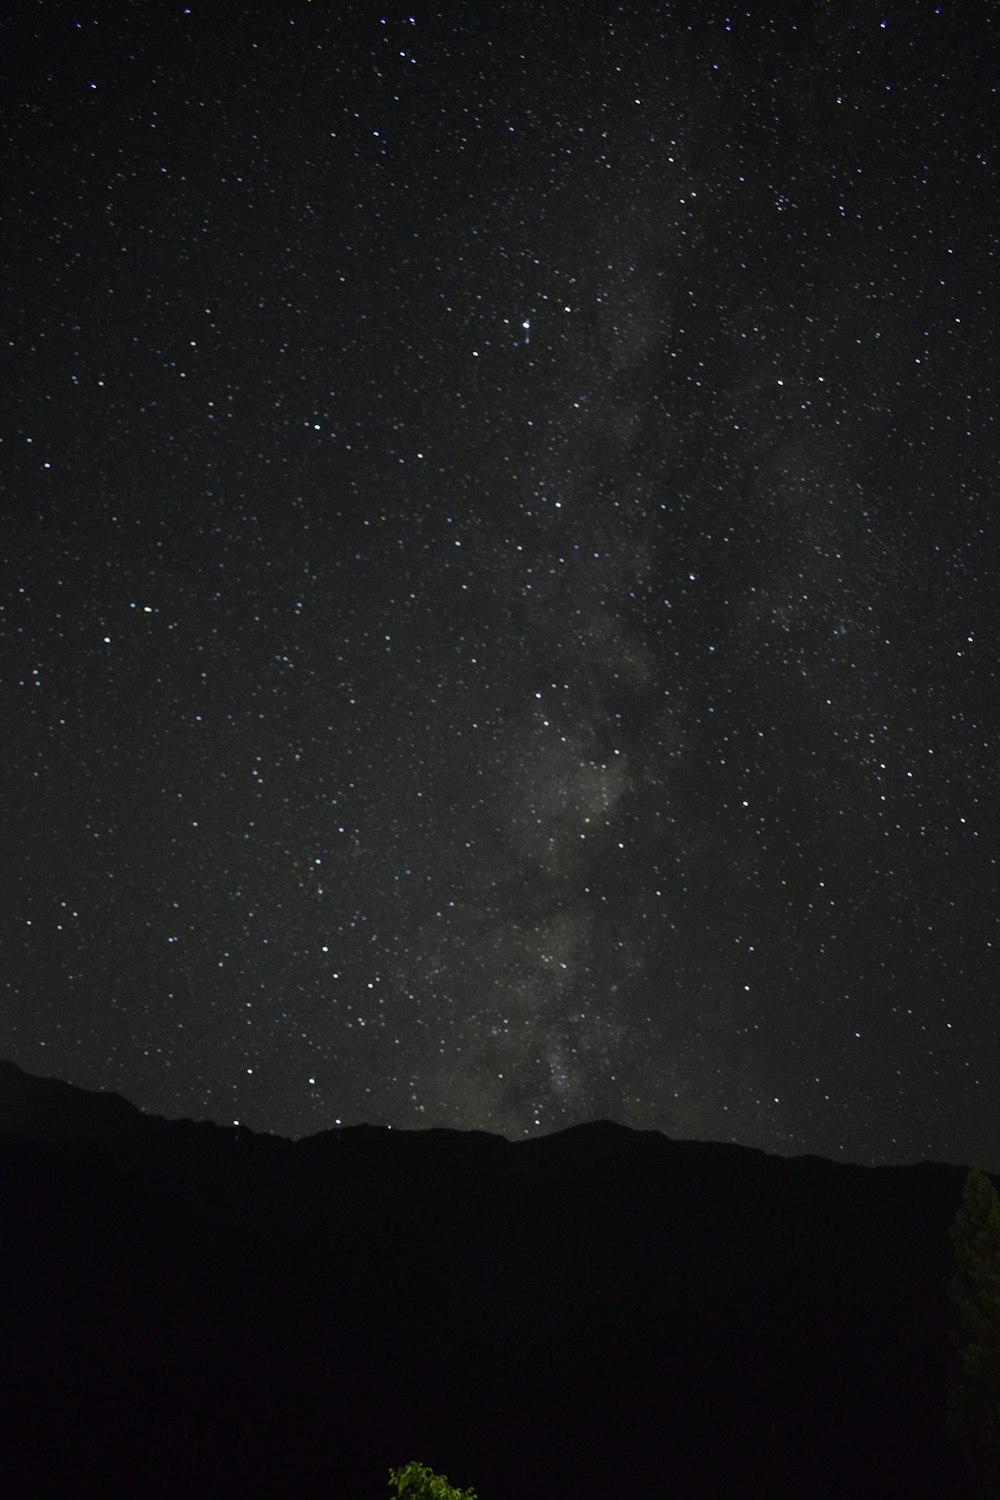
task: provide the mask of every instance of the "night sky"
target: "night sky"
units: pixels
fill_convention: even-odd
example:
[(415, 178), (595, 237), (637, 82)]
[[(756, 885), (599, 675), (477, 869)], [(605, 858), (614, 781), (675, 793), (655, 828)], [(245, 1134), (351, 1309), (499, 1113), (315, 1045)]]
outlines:
[(317, 3), (93, 5), (39, 0), (0, 22), (4, 154), (2, 435), (3, 969), (0, 1052), (30, 1071), (122, 1093), (143, 1109), (301, 1136), (342, 1122), (483, 1129), (520, 1139), (597, 1117), (689, 1137), (865, 1162), (942, 1158), (1000, 1167), (997, 234), (998, 10), (987, 2), (754, 6), (455, 3), (411, 11)]

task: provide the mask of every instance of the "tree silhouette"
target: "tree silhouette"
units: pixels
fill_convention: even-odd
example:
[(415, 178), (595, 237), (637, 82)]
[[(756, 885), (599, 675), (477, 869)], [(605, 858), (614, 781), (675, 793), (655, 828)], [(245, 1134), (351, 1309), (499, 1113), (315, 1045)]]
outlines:
[(948, 1292), (956, 1317), (953, 1336), (958, 1359), (949, 1394), (948, 1425), (950, 1433), (961, 1445), (967, 1466), (981, 1500), (1000, 1500), (1000, 1196), (984, 1171), (972, 1167), (965, 1178), (961, 1204), (951, 1229), (957, 1262)]

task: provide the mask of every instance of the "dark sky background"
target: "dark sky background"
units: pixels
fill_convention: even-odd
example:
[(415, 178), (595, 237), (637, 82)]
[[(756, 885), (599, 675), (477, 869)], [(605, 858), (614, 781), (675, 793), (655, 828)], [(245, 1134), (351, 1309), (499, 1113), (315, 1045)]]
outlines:
[(869, 1163), (940, 1157), (1000, 1167), (997, 411), (998, 10), (992, 4), (621, 5), (456, 3), (411, 11), (309, 3), (107, 5), (40, 0), (0, 23), (4, 146), (2, 440), (3, 970), (0, 1052), (29, 1070), (123, 1093), (142, 1108), (302, 1136), (340, 1122), (486, 1129), (517, 1138), (600, 1116), (669, 1133)]

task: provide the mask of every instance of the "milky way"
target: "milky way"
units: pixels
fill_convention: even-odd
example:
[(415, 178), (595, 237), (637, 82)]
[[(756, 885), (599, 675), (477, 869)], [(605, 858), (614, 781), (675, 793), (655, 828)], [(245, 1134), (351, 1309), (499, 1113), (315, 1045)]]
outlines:
[(2, 1051), (27, 1069), (122, 1092), (142, 1107), (300, 1135), (343, 1121), (539, 1133), (598, 1116), (666, 1132), (871, 1162), (935, 1156), (998, 1165), (996, 770), (995, 16), (983, 4), (718, 15), (698, 7), (468, 6), (337, 19), (324, 6), (248, 7), (238, 28), (184, 7), (72, 12), (53, 2), (6, 24), (4, 125), (16, 164), (5, 245), (4, 826), (9, 840)]

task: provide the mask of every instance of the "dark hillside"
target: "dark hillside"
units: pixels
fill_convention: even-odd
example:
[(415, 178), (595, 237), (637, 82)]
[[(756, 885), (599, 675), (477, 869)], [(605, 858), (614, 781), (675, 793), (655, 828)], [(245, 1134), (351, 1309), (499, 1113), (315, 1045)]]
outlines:
[[(492, 1500), (559, 1500), (563, 1497), (875, 1496), (935, 1500), (963, 1494), (960, 1470), (942, 1431), (947, 1365), (948, 1229), (961, 1193), (962, 1170), (942, 1165), (871, 1169), (689, 1142), (598, 1123), (523, 1143), (446, 1131), (406, 1134), (359, 1126), (295, 1142), (187, 1122), (138, 1126), (129, 1105), (32, 1079), (4, 1066), (0, 1166), (4, 1211), (0, 1272), (8, 1495), (384, 1497), (387, 1466), (417, 1456)], [(57, 1144), (36, 1126), (53, 1097), (73, 1139)]]

